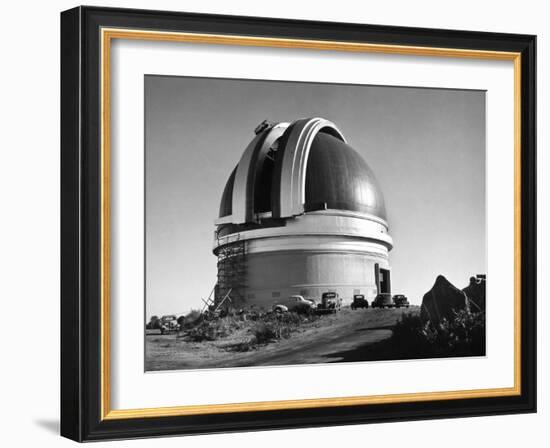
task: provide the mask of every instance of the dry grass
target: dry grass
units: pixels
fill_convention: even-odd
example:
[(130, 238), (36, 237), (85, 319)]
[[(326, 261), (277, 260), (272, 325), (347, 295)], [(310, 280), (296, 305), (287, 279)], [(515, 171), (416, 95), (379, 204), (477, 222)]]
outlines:
[(232, 314), (223, 317), (208, 319), (201, 317), (195, 317), (194, 321), (186, 321), (183, 327), (185, 331), (181, 336), (192, 342), (214, 341), (228, 337), (244, 329), (251, 336), (245, 341), (227, 347), (228, 350), (243, 351), (248, 351), (256, 346), (288, 338), (304, 324), (319, 319), (319, 316), (295, 312), (277, 313), (273, 312), (260, 315)]

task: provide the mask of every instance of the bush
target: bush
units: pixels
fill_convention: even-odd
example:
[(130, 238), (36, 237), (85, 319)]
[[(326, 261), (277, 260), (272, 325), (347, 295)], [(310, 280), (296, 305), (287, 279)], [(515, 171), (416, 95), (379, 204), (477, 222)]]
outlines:
[(180, 324), (185, 331), (181, 336), (192, 342), (213, 341), (229, 336), (239, 330), (247, 328), (252, 336), (249, 340), (228, 346), (228, 349), (235, 351), (247, 351), (254, 348), (260, 344), (265, 344), (277, 340), (289, 338), (293, 332), (299, 329), (302, 324), (316, 320), (319, 316), (308, 314), (300, 314), (296, 312), (274, 313), (261, 314), (256, 311), (251, 312), (229, 313), (224, 317), (209, 317), (194, 310), (183, 318)]
[(147, 329), (160, 329), (161, 327), (161, 321), (158, 316), (155, 315), (151, 317), (150, 321), (146, 326)]
[(241, 352), (246, 352), (251, 351), (257, 348), (257, 344), (254, 338), (236, 344), (234, 344), (224, 347), (226, 351)]
[(314, 313), (314, 309), (310, 306), (305, 304), (299, 304), (294, 308), (294, 312), (300, 315), (309, 315)]
[(254, 336), (256, 343), (266, 343), (278, 338), (278, 333), (273, 324), (261, 322), (257, 324), (252, 328), (252, 333)]
[(227, 317), (210, 320), (199, 319), (199, 323), (190, 329), (187, 334), (190, 340), (196, 342), (200, 342), (205, 340), (212, 341), (225, 337), (229, 335), (239, 328), (242, 324), (240, 321), (232, 316), (225, 316)]
[(449, 321), (445, 320), (438, 326), (429, 325), (424, 329), (424, 333), (427, 339), (438, 352), (444, 353), (449, 352), (454, 355), (485, 355), (485, 312), (471, 313), (463, 310), (455, 314), (453, 319)]
[(392, 350), (397, 351), (401, 356), (412, 357), (428, 357), (485, 355), (485, 312), (471, 313), (463, 310), (455, 313), (452, 319), (448, 320), (444, 319), (440, 324), (435, 325), (428, 321), (424, 323), (419, 315), (405, 314), (396, 324), (393, 329), (393, 333), (388, 342), (392, 345)]
[(297, 330), (303, 323), (309, 322), (318, 318), (318, 316), (307, 314), (301, 314), (297, 312), (286, 312), (284, 313), (272, 313), (265, 315), (262, 321), (255, 324), (251, 331), (257, 344), (261, 344), (277, 340), (289, 338), (293, 332)]
[(203, 316), (200, 310), (196, 309), (192, 309), (187, 315), (178, 318), (178, 322), (182, 329), (188, 329), (194, 327), (202, 321)]

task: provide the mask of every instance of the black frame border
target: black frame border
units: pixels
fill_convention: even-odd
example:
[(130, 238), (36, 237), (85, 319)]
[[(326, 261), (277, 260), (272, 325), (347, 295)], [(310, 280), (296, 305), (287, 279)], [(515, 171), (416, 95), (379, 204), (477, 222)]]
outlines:
[[(292, 20), (94, 7), (78, 7), (61, 13), (61, 346), (61, 435), (77, 441), (81, 441), (291, 428), (536, 412), (536, 267), (536, 36), (526, 35)], [(101, 265), (100, 240), (101, 220), (100, 147), (101, 61), (100, 31), (101, 27), (239, 35), (263, 37), (322, 40), (513, 52), (521, 53), (521, 361), (521, 395), (497, 397), (285, 410), (113, 420), (101, 420)]]

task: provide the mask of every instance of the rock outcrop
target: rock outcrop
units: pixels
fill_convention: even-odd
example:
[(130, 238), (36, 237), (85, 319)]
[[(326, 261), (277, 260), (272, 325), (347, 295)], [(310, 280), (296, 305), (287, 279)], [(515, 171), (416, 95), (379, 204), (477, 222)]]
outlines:
[(462, 290), (467, 296), (469, 301), (470, 311), (475, 312), (486, 311), (486, 277), (483, 275), (478, 275), (478, 276), (470, 278), (470, 284)]
[(455, 312), (462, 310), (470, 311), (468, 298), (465, 292), (457, 288), (453, 285), (443, 276), (439, 275), (430, 291), (426, 293), (423, 297), (421, 308), (421, 317), (423, 321), (430, 321), (436, 325), (445, 318), (449, 321), (453, 317)]

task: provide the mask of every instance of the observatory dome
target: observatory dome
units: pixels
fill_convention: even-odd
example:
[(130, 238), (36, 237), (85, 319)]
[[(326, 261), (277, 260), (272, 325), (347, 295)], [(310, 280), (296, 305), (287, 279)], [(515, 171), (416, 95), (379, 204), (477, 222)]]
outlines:
[[(374, 173), (363, 158), (339, 136), (326, 132), (332, 128), (325, 128), (316, 133), (312, 140), (305, 169), (305, 191), (304, 211), (310, 211), (322, 209), (345, 210), (369, 214), (386, 220), (386, 213), (383, 195)], [(248, 170), (257, 170), (251, 175), (255, 178), (254, 213), (273, 211), (272, 203), (279, 200), (278, 191), (273, 191), (273, 178), (277, 178), (277, 185), (291, 182), (290, 171), (281, 172), (282, 163), (277, 164), (277, 159), (282, 159), (287, 148), (285, 137), (292, 131), (292, 125), (286, 129), (287, 135), (283, 134), (278, 150), (273, 152), (272, 157), (264, 157), (263, 162), (248, 166)], [(231, 173), (226, 183), (222, 196), (219, 211), (219, 218), (232, 214), (233, 193), (237, 166)], [(289, 148), (287, 152), (292, 152), (294, 148)]]
[(388, 231), (384, 198), (374, 173), (362, 156), (347, 143), (345, 137), (333, 123), (322, 118), (305, 118), (289, 123), (261, 123), (255, 130), (255, 135), (229, 176), (221, 197), (214, 244), (214, 254), (218, 256), (218, 296), (225, 296), (229, 290), (236, 302), (267, 308), (282, 295), (298, 294), (317, 301), (324, 292), (338, 292), (346, 302), (350, 302), (355, 294), (370, 296), (390, 291), (388, 253), (393, 243)]
[(386, 219), (386, 214), (383, 196), (374, 174), (363, 158), (356, 151), (343, 141), (327, 133), (319, 132), (313, 139), (306, 168), (305, 187), (305, 210), (313, 210), (322, 207), (329, 209), (354, 211), (369, 214)]

